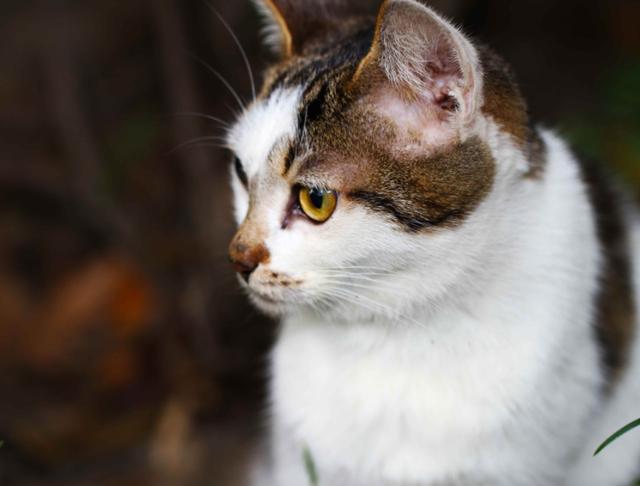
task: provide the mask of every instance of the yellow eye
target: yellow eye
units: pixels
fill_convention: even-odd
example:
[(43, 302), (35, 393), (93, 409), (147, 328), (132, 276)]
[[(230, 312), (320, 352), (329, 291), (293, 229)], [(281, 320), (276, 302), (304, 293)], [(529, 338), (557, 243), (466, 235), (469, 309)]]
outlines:
[(304, 213), (311, 219), (319, 223), (325, 222), (332, 216), (337, 204), (337, 197), (335, 191), (328, 191), (316, 188), (310, 188), (302, 187), (299, 191), (299, 204)]

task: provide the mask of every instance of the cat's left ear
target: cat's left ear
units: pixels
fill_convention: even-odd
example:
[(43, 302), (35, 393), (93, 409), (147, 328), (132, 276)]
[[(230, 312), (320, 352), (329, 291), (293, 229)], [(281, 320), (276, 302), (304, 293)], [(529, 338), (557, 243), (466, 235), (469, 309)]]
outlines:
[(266, 43), (279, 54), (285, 58), (302, 53), (305, 47), (315, 41), (321, 40), (339, 29), (341, 24), (351, 18), (371, 14), (371, 0), (253, 0), (259, 11), (263, 13), (266, 20)]
[(429, 8), (415, 0), (385, 0), (379, 11), (374, 39), (369, 53), (361, 62), (352, 81), (353, 85), (369, 86), (384, 84), (382, 91), (393, 91), (410, 105), (421, 104), (421, 111), (432, 114), (434, 119), (442, 119), (444, 114), (454, 112), (462, 122), (470, 120), (481, 104), (482, 78), (477, 51), (468, 39), (455, 27)]

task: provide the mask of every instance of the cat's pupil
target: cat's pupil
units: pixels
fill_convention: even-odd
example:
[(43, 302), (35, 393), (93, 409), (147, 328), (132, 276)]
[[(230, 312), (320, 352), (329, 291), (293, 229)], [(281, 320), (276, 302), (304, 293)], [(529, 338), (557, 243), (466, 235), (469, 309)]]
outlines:
[(324, 199), (324, 192), (316, 188), (314, 188), (309, 191), (309, 196), (310, 200), (315, 207), (319, 209), (321, 209), (323, 205)]

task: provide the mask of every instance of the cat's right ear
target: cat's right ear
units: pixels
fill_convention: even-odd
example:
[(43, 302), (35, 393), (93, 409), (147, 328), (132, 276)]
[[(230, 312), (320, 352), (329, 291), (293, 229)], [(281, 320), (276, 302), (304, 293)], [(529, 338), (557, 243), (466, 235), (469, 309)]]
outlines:
[(350, 17), (366, 15), (371, 13), (371, 0), (254, 0), (255, 4), (266, 20), (265, 27), (265, 40), (267, 45), (284, 59), (303, 52), (305, 46), (330, 34), (339, 23)]
[(481, 104), (482, 76), (475, 47), (456, 27), (419, 1), (413, 0), (385, 0), (379, 10), (374, 38), (369, 52), (361, 62), (352, 80), (352, 87), (376, 92), (388, 109), (394, 112), (394, 118), (407, 117), (407, 113), (420, 113), (426, 129), (441, 131), (453, 122), (463, 125), (473, 119), (473, 115)]

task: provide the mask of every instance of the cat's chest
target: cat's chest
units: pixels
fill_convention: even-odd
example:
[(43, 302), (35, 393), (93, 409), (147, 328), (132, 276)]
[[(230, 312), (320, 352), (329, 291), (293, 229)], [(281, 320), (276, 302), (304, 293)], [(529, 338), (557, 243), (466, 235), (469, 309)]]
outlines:
[[(272, 392), (275, 417), (278, 423), (300, 447), (308, 447), (333, 468), (357, 469), (388, 477), (401, 477), (417, 468), (416, 475), (421, 477), (436, 476), (473, 467), (466, 463), (468, 457), (478, 457), (479, 446), (489, 454), (509, 454), (500, 444), (485, 441), (510, 420), (508, 405), (518, 408), (518, 402), (525, 399), (530, 381), (524, 375), (535, 376), (535, 369), (513, 373), (514, 360), (527, 360), (528, 346), (505, 346), (514, 336), (498, 336), (482, 341), (460, 340), (460, 335), (437, 341), (428, 333), (417, 332), (393, 337), (386, 332), (364, 332), (359, 336), (356, 330), (286, 329), (274, 351)], [(452, 340), (458, 343), (454, 348), (448, 343)]]

